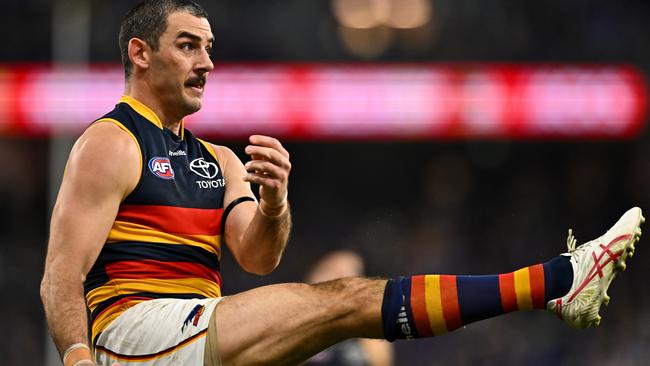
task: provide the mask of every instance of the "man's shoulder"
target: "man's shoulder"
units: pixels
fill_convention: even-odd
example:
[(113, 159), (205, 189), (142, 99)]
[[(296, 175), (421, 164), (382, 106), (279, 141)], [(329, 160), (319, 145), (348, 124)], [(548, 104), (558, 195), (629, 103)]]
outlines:
[(132, 138), (120, 127), (112, 123), (94, 123), (82, 134), (73, 147), (66, 168), (66, 174), (77, 180), (84, 181), (97, 181), (97, 177), (113, 177), (110, 180), (126, 192), (133, 187), (138, 178), (139, 171), (138, 166), (142, 164), (138, 145), (133, 143)]
[(114, 109), (93, 121), (86, 129), (79, 140), (86, 139), (90, 141), (95, 141), (100, 144), (107, 142), (120, 144), (122, 142), (122, 147), (133, 145), (133, 141), (139, 147), (140, 143), (137, 138), (138, 132), (126, 103), (118, 103)]
[(221, 160), (226, 160), (231, 159), (236, 156), (232, 149), (228, 148), (230, 147), (207, 142), (210, 146)]
[(122, 124), (128, 123), (132, 119), (129, 113), (126, 103), (118, 103), (112, 110), (106, 113), (102, 116), (93, 121), (93, 124), (98, 121), (107, 120), (114, 120), (119, 122)]
[(124, 154), (128, 156), (134, 152), (139, 154), (140, 144), (134, 133), (135, 132), (132, 126), (132, 118), (125, 103), (117, 103), (113, 109), (91, 123), (79, 138), (76, 144), (88, 144), (90, 149), (102, 149), (107, 147), (111, 147), (111, 155), (116, 156)]
[(108, 118), (102, 118), (104, 119), (99, 119), (89, 126), (79, 138), (78, 143), (87, 144), (100, 147), (111, 147), (111, 151), (122, 150), (128, 151), (133, 144), (133, 136), (119, 121)]

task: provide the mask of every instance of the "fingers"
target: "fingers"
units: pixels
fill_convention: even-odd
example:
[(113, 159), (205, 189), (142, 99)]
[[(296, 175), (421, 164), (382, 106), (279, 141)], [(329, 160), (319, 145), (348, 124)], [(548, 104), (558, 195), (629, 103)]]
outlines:
[(277, 139), (271, 137), (260, 135), (253, 135), (249, 137), (250, 144), (270, 148), (275, 150), (288, 159), (290, 156), (288, 152)]
[(273, 148), (264, 147), (258, 146), (250, 145), (245, 148), (246, 154), (251, 155), (252, 160), (265, 160), (274, 163), (274, 164), (286, 169), (290, 169), (291, 165), (288, 157), (284, 155), (277, 150)]
[(289, 154), (277, 139), (270, 137), (259, 135), (254, 135), (249, 138), (251, 144), (245, 148), (245, 152), (251, 156), (252, 160), (246, 163), (245, 167), (248, 173), (245, 180), (253, 183), (264, 184), (258, 182), (268, 182), (268, 178), (281, 180), (279, 185), (274, 184), (269, 188), (280, 188), (286, 184), (291, 168), (291, 164), (289, 160)]
[(244, 177), (244, 181), (260, 185), (260, 202), (264, 202), (271, 207), (279, 207), (286, 204), (287, 190), (289, 174), (291, 169), (291, 164), (289, 160), (289, 154), (279, 141), (274, 138), (260, 135), (254, 135), (249, 138), (250, 144), (245, 149), (246, 154), (250, 155), (252, 160), (245, 164), (245, 168), (248, 174)]
[(246, 163), (245, 167), (249, 174), (258, 175), (262, 177), (269, 178), (274, 178), (282, 180), (286, 180), (288, 177), (288, 171), (270, 162), (265, 161), (261, 160), (253, 160)]
[[(262, 175), (258, 174), (248, 174), (244, 177), (244, 181), (251, 183), (257, 184), (263, 187), (267, 187), (274, 190), (279, 190), (282, 186), (281, 182), (275, 178), (268, 178)], [(277, 196), (275, 200), (276, 201), (282, 200), (280, 196)], [(265, 199), (271, 201), (270, 199), (266, 198), (262, 195), (261, 199)]]

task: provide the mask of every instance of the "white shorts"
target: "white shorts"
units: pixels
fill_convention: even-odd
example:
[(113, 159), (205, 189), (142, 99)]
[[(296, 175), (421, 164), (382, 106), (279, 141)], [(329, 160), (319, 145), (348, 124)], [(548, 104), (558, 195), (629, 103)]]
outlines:
[(110, 366), (115, 362), (119, 362), (121, 366), (157, 366), (168, 365), (203, 366), (205, 346), (209, 321), (215, 307), (224, 298), (210, 298), (206, 299), (160, 299), (145, 301), (130, 308), (112, 322), (98, 338), (95, 347), (95, 356), (97, 364)]

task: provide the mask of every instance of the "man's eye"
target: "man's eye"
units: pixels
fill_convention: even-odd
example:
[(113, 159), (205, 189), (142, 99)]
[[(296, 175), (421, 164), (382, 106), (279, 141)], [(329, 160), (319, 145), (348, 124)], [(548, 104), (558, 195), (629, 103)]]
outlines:
[(187, 51), (192, 50), (192, 45), (189, 43), (182, 43), (184, 44), (180, 44), (182, 45), (180, 46), (182, 50), (186, 50)]
[(212, 47), (206, 47), (205, 49), (209, 56), (212, 56), (213, 52), (213, 51)]

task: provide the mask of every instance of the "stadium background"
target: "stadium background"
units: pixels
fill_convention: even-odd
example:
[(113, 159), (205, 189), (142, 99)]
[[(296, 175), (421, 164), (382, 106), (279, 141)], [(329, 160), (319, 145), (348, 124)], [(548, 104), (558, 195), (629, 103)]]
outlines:
[[(627, 137), (519, 137), (515, 134), (486, 137), (475, 131), (449, 139), (441, 136), (387, 136), (369, 138), (360, 132), (344, 138), (292, 137), (286, 139), (293, 163), (290, 193), (296, 227), (282, 265), (271, 276), (260, 278), (242, 273), (227, 254), (222, 262), (225, 295), (265, 284), (299, 280), (318, 257), (332, 249), (353, 248), (365, 256), (369, 276), (426, 273), (460, 273), (473, 274), (503, 272), (554, 256), (565, 248), (566, 229), (571, 226), (581, 242), (600, 235), (624, 210), (636, 204), (650, 211), (650, 152), (648, 133), (643, 129)], [(535, 2), (504, 0), (485, 2), (455, 1), (356, 1), (362, 8), (346, 9), (341, 16), (331, 1), (248, 1), (205, 1), (216, 39), (215, 54), (216, 66), (294, 64), (384, 66), (399, 63), (411, 65), (483, 65), (487, 62), (511, 65), (589, 65), (585, 68), (629, 64), (641, 76), (650, 72), (649, 24), (650, 4), (640, 1), (594, 1), (574, 0)], [(0, 194), (2, 243), (0, 247), (0, 321), (3, 331), (0, 354), (1, 365), (46, 365), (47, 347), (43, 313), (38, 290), (43, 265), (53, 184), (57, 179), (61, 155), (78, 132), (33, 133), (23, 120), (18, 127), (12, 119), (14, 89), (6, 90), (7, 76), (26, 66), (38, 70), (62, 63), (80, 67), (79, 61), (111, 66), (120, 61), (116, 39), (120, 17), (135, 1), (4, 0), (0, 16), (3, 39), (0, 56), (0, 138)], [(480, 323), (437, 339), (396, 343), (396, 365), (545, 365), (550, 364), (643, 365), (650, 356), (650, 298), (645, 274), (650, 258), (642, 239), (640, 249), (611, 291), (613, 300), (599, 329), (576, 331), (542, 313), (520, 313)], [(366, 15), (370, 5), (380, 3), (418, 10), (402, 19), (426, 20), (404, 24), (374, 22)], [(215, 136), (212, 141), (227, 144), (241, 154), (244, 138)], [(645, 97), (641, 96), (640, 114), (646, 116)], [(647, 89), (644, 75), (637, 87)], [(354, 29), (354, 21), (370, 29)], [(355, 21), (345, 17), (350, 14), (361, 14)], [(46, 101), (34, 99), (33, 108)], [(97, 115), (112, 107), (109, 102)]]

